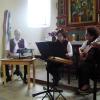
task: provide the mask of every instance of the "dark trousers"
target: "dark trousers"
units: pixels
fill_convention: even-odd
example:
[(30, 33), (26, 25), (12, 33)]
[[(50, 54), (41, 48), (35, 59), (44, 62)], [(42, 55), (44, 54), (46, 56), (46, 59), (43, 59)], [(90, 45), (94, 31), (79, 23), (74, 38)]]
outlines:
[(97, 77), (98, 76), (100, 75), (100, 67), (98, 67), (95, 71), (95, 64), (96, 64), (100, 65), (100, 49), (96, 48), (92, 48), (91, 50), (90, 48), (90, 52), (89, 50), (88, 55), (85, 61), (80, 62), (78, 70), (78, 74), (79, 80), (78, 79), (79, 84), (79, 88), (80, 88), (84, 85), (86, 84), (89, 85), (89, 80), (90, 78), (94, 78), (96, 72)]
[(58, 83), (61, 77), (61, 71), (63, 64), (58, 63), (56, 62), (48, 61), (47, 64), (47, 69), (49, 73), (53, 76), (53, 80), (55, 81), (55, 84), (59, 84)]
[[(24, 79), (26, 79), (27, 71), (27, 65), (24, 65)], [(20, 68), (19, 65), (16, 65), (16, 71), (19, 72), (20, 72)]]
[(6, 75), (8, 79), (11, 77), (10, 73), (9, 72), (10, 66), (8, 65), (6, 65)]
[[(6, 75), (8, 79), (10, 76), (11, 76), (9, 72), (10, 66), (8, 65), (6, 65)], [(24, 65), (24, 79), (26, 79), (27, 71), (27, 65)], [(19, 73), (20, 71), (19, 65), (16, 65), (16, 70), (15, 71)], [(21, 74), (22, 74), (22, 73), (21, 72)]]
[(94, 70), (95, 66), (92, 62), (90, 63), (83, 61), (85, 62), (81, 62), (78, 69), (78, 80), (79, 88), (80, 88), (85, 85), (89, 85), (89, 79), (93, 77), (94, 75)]

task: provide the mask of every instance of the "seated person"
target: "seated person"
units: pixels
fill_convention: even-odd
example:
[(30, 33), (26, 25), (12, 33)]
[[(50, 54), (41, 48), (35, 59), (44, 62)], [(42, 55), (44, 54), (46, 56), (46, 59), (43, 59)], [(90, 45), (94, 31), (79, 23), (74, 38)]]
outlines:
[[(16, 29), (14, 32), (14, 38), (9, 41), (11, 42), (7, 44), (7, 49), (6, 47), (7, 54), (6, 52), (7, 56), (6, 54), (7, 57), (12, 57), (13, 58), (17, 56), (17, 58), (19, 54), (17, 52), (18, 49), (23, 48), (27, 48), (28, 47), (26, 41), (20, 37), (20, 31)], [(28, 66), (24, 65), (24, 79), (23, 77), (18, 64), (17, 66), (16, 64), (16, 69), (14, 73), (15, 74), (18, 76), (22, 77), (21, 78), (24, 82), (25, 84), (26, 82), (26, 77), (27, 71), (27, 67)], [(9, 73), (9, 65), (6, 65), (6, 69), (7, 81), (10, 81), (11, 79), (11, 77)]]
[[(85, 36), (86, 40), (83, 44), (79, 50), (80, 52), (80, 58), (81, 60), (79, 66), (78, 73), (78, 77), (79, 75), (78, 80), (79, 92), (86, 92), (88, 91), (90, 87), (89, 80), (91, 77), (92, 79), (94, 75), (95, 65), (96, 64), (100, 64), (100, 60), (99, 62), (100, 56), (100, 45), (96, 43), (95, 39), (96, 40), (97, 39), (99, 35), (96, 29), (97, 28), (91, 27), (89, 28), (87, 28)], [(99, 48), (96, 46), (99, 45)], [(98, 69), (99, 71), (100, 69), (100, 68)], [(95, 40), (95, 43), (94, 42)]]
[[(67, 40), (67, 33), (66, 33), (62, 30), (58, 30), (57, 35), (57, 39), (58, 40), (54, 41), (60, 43), (63, 47), (66, 53), (65, 56), (68, 60), (69, 59), (73, 56), (73, 52), (71, 43)], [(63, 64), (56, 62), (48, 61), (47, 64), (47, 69), (49, 72), (53, 77), (54, 85), (58, 85), (58, 83), (60, 79), (60, 70), (62, 66), (63, 68)]]

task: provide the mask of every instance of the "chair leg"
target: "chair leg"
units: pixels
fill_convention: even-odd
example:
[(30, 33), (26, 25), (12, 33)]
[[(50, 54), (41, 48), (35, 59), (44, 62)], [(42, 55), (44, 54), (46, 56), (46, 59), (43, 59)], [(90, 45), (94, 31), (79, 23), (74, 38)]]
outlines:
[(11, 80), (13, 80), (13, 65), (11, 65)]
[(70, 70), (68, 70), (68, 84), (70, 84)]
[(97, 79), (94, 79), (94, 83), (93, 94), (93, 100), (96, 100), (96, 96), (97, 88)]

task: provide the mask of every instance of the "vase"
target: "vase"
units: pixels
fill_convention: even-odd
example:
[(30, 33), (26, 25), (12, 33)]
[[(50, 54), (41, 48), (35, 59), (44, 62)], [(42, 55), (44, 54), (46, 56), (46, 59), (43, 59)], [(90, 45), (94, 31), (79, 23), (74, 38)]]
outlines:
[(56, 41), (56, 37), (54, 36), (52, 36), (52, 42), (55, 42)]

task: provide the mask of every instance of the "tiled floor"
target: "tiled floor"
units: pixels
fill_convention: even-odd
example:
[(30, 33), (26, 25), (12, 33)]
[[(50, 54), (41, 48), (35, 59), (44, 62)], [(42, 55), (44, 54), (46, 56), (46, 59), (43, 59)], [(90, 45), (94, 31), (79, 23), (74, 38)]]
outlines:
[[(93, 96), (92, 94), (85, 96), (80, 95), (76, 95), (76, 91), (74, 90), (76, 90), (78, 86), (78, 82), (75, 77), (70, 78), (72, 79), (70, 84), (68, 84), (67, 77), (65, 76), (60, 80), (59, 84), (66, 86), (66, 87), (63, 88), (64, 92), (64, 96), (68, 99), (66, 100), (92, 100)], [(47, 80), (46, 73), (47, 73), (45, 67), (46, 66), (42, 66), (42, 70), (41, 67), (37, 67), (36, 72), (36, 77), (37, 79), (41, 79), (45, 81)], [(98, 99), (96, 100), (100, 100), (100, 94), (98, 91), (97, 96)], [(50, 74), (50, 82), (52, 82), (52, 77)], [(91, 80), (91, 87), (93, 83)]]
[[(27, 85), (23, 84), (23, 82), (22, 81), (17, 79), (18, 80), (13, 80), (12, 82), (8, 82), (6, 87), (3, 85), (1, 81), (0, 82), (0, 100), (42, 100), (42, 98), (45, 94), (40, 95), (35, 97), (32, 97), (32, 94), (35, 93), (42, 91), (43, 91), (43, 85), (37, 84), (36, 84), (34, 88), (32, 84), (31, 83), (31, 88), (32, 89), (28, 90)], [(74, 90), (67, 88), (67, 80), (66, 77), (64, 78), (60, 81), (60, 84), (64, 84), (66, 87), (62, 88), (64, 87), (58, 87), (64, 91), (63, 94), (66, 99), (67, 100), (93, 100), (92, 97), (93, 95), (92, 94), (84, 96), (80, 95), (76, 95)], [(40, 67), (36, 67), (36, 77), (37, 79), (41, 79), (45, 81), (46, 81), (46, 72), (45, 67), (42, 67), (42, 70)], [(71, 82), (71, 84), (69, 86), (77, 87), (77, 80), (73, 79)], [(97, 95), (97, 100), (100, 100), (100, 92), (98, 92)], [(61, 97), (57, 100), (64, 100)], [(46, 100), (50, 100), (47, 98), (43, 99)], [(55, 97), (58, 95), (56, 92)], [(53, 78), (50, 75), (51, 79)]]
[[(20, 79), (20, 81), (16, 80), (12, 81), (14, 82), (9, 82), (5, 88), (1, 83), (0, 86), (0, 100), (42, 100), (42, 97), (46, 94), (42, 95), (44, 94), (34, 97), (33, 99), (32, 95), (33, 93), (37, 93), (38, 92), (43, 91), (43, 86), (38, 84), (36, 84), (34, 88), (31, 83), (31, 89), (29, 90), (27, 89), (27, 85), (24, 85)], [(86, 96), (76, 95), (75, 96), (75, 92), (70, 90), (62, 89), (65, 91), (61, 94), (65, 95), (63, 96), (66, 97), (67, 100), (92, 100), (92, 94)], [(100, 100), (100, 95), (99, 97), (100, 93), (98, 91), (97, 95), (98, 99), (96, 100)], [(61, 97), (57, 100), (63, 100)], [(46, 98), (45, 98), (44, 100), (50, 100)], [(58, 95), (56, 92), (55, 97)]]

